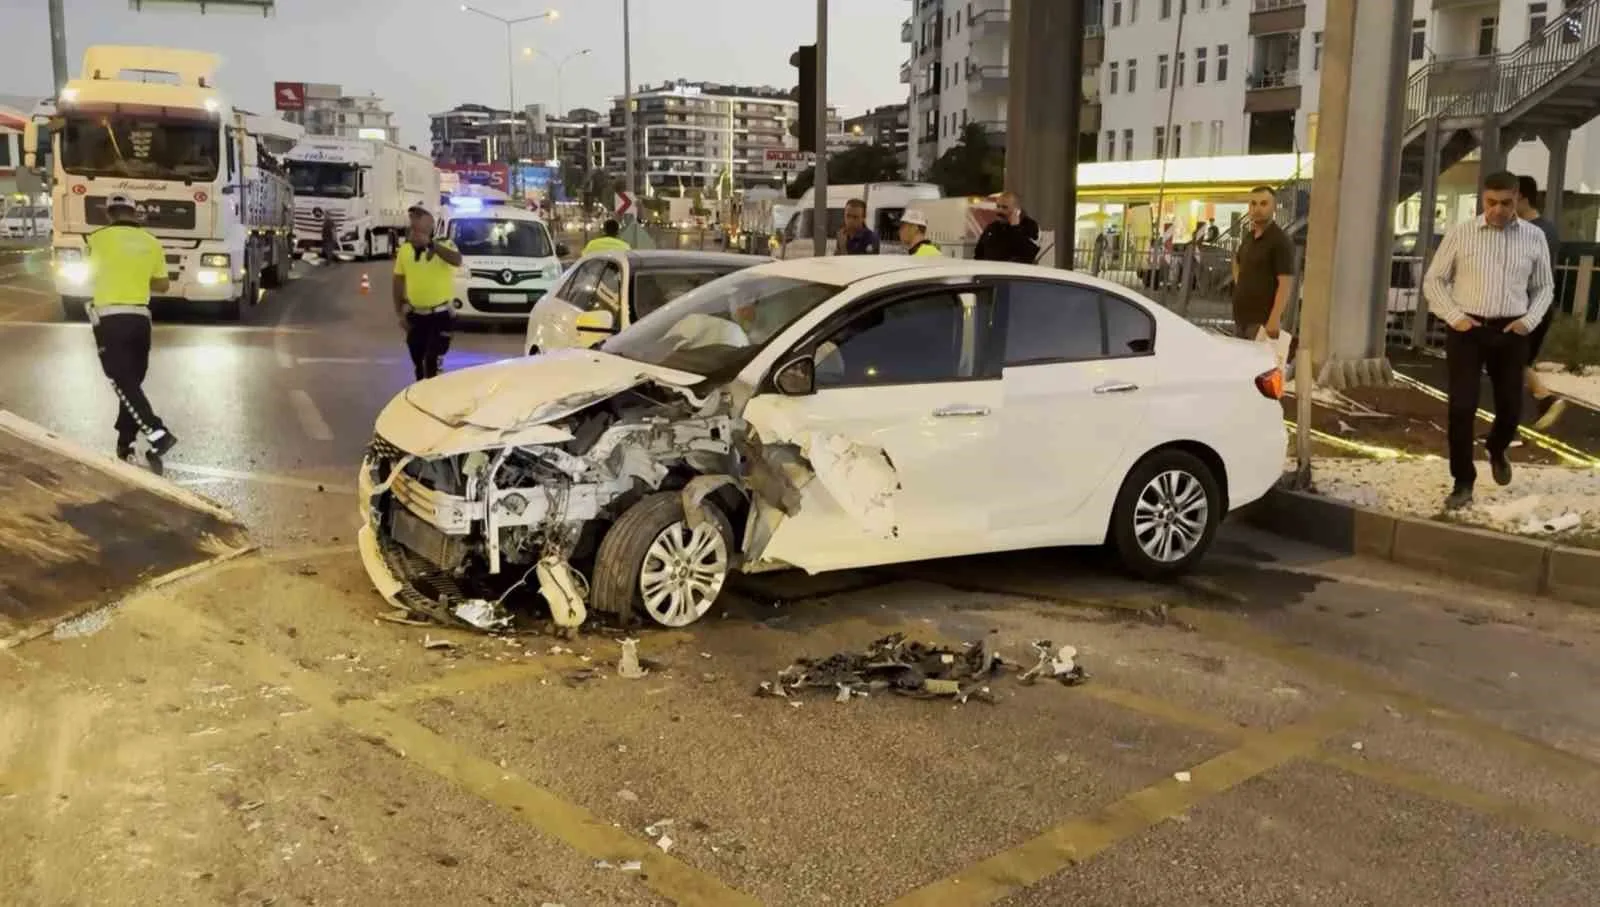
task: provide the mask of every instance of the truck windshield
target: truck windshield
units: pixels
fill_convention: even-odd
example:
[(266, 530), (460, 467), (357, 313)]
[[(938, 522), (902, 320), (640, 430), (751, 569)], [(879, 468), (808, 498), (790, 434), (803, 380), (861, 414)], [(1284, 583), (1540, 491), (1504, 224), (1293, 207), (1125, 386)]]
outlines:
[(288, 165), (290, 178), (296, 196), (334, 198), (352, 198), (357, 194), (359, 169), (356, 165), (321, 162), (291, 161)]
[(81, 176), (118, 176), (143, 179), (201, 181), (215, 180), (219, 172), (220, 128), (215, 122), (204, 120), (174, 120), (119, 114), (69, 116), (61, 130), (61, 162), (65, 172)]
[(522, 258), (547, 258), (554, 254), (548, 234), (541, 224), (528, 221), (499, 220), (487, 218), (458, 218), (450, 221), (449, 236), (462, 255), (483, 256), (500, 256)]

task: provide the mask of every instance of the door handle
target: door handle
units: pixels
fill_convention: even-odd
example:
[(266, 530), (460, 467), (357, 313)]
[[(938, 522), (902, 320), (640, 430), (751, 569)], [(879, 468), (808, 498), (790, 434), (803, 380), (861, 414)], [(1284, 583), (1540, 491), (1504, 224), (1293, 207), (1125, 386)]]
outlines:
[(990, 410), (987, 406), (965, 405), (952, 405), (937, 409), (932, 413), (936, 417), (978, 417), (990, 415)]
[(1127, 393), (1139, 390), (1139, 385), (1133, 383), (1112, 381), (1097, 386), (1092, 390), (1097, 394), (1122, 393)]

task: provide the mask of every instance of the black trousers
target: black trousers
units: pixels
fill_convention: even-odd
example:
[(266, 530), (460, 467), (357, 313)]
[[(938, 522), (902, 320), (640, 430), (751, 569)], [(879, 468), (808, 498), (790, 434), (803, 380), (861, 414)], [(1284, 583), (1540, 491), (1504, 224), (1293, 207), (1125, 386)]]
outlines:
[(436, 311), (427, 313), (408, 311), (406, 317), (407, 327), (406, 342), (413, 365), (416, 379), (421, 380), (439, 375), (442, 361), (452, 343), (453, 317), (448, 308), (442, 307)]
[(147, 436), (166, 428), (154, 411), (141, 386), (147, 374), (151, 345), (152, 327), (150, 318), (135, 314), (112, 314), (100, 316), (93, 330), (103, 371), (112, 384), (119, 401), (118, 414), (115, 423), (118, 448), (131, 447), (141, 432)]
[(1491, 385), (1494, 408), (1494, 421), (1486, 444), (1489, 454), (1497, 456), (1503, 454), (1514, 440), (1520, 419), (1524, 387), (1524, 371), (1528, 363), (1529, 337), (1505, 330), (1514, 319), (1487, 319), (1483, 325), (1464, 332), (1449, 330), (1446, 337), (1448, 414), (1447, 433), (1451, 475), (1457, 486), (1471, 486), (1476, 480), (1476, 471), (1473, 463), (1474, 431), (1482, 378), (1487, 372)]

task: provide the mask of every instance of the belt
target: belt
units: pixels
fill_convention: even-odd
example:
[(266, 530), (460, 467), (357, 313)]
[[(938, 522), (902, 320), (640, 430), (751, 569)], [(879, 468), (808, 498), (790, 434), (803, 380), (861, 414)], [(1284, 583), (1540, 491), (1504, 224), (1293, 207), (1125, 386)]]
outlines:
[(1503, 328), (1511, 324), (1522, 320), (1526, 315), (1522, 315), (1499, 317), (1487, 317), (1469, 314), (1469, 316), (1481, 322), (1486, 326), (1498, 328)]
[(407, 308), (410, 313), (425, 316), (440, 314), (449, 314), (451, 310), (448, 302), (436, 306), (425, 308), (419, 307), (407, 302)]
[(132, 303), (110, 303), (106, 304), (92, 303), (90, 307), (94, 309), (97, 314), (103, 316), (122, 314), (138, 315), (147, 318), (151, 317), (150, 310), (148, 304)]

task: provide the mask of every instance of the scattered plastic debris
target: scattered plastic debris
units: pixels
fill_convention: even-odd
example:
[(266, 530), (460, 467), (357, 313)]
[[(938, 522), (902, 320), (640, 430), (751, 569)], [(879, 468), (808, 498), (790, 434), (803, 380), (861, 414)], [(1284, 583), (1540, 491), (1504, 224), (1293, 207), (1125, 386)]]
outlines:
[(650, 672), (640, 665), (638, 654), (638, 639), (622, 639), (620, 643), (622, 652), (617, 671), (619, 676), (629, 679), (637, 679), (643, 677)]
[(664, 833), (665, 829), (673, 825), (675, 820), (667, 818), (655, 822), (645, 827), (644, 831), (647, 836), (654, 838)]
[(623, 872), (641, 872), (643, 868), (642, 861), (635, 860), (627, 861), (615, 865), (611, 861), (602, 859), (594, 862), (594, 868), (604, 870), (615, 870)]
[(1019, 682), (1032, 685), (1039, 677), (1048, 677), (1068, 686), (1074, 686), (1082, 683), (1088, 679), (1088, 675), (1075, 660), (1078, 653), (1075, 647), (1068, 645), (1056, 649), (1050, 640), (1036, 640), (1032, 644), (1038, 659), (1036, 664), (1021, 675)]
[(1358, 741), (1352, 744), (1352, 749), (1359, 752), (1364, 750), (1364, 742)]
[(83, 638), (97, 634), (108, 626), (118, 605), (113, 604), (58, 623), (52, 630), (52, 638), (57, 641), (69, 639)]
[(1521, 528), (1521, 532), (1528, 535), (1549, 534), (1564, 532), (1578, 528), (1583, 524), (1582, 516), (1575, 512), (1569, 511), (1561, 515), (1548, 520), (1530, 519)]
[(1179, 771), (1174, 774), (1174, 778), (1181, 783), (1190, 783), (1192, 779), (1192, 774), (1188, 771)]
[(669, 836), (663, 835), (655, 842), (657, 847), (661, 849), (664, 853), (669, 852), (675, 842)]
[(414, 619), (409, 616), (411, 612), (402, 609), (379, 615), (379, 619), (392, 623), (409, 626), (423, 627), (432, 626), (432, 622)]
[(429, 635), (425, 635), (423, 643), (423, 648), (429, 650), (443, 650), (457, 648), (456, 643), (446, 639), (436, 639)]
[(990, 703), (995, 701), (987, 681), (1001, 674), (1006, 663), (985, 641), (967, 643), (959, 650), (910, 641), (898, 633), (876, 640), (862, 653), (839, 653), (823, 659), (800, 658), (778, 674), (776, 680), (761, 682), (755, 695), (787, 699), (803, 690), (829, 690), (841, 704), (854, 697), (884, 691), (914, 698), (953, 698), (961, 704), (974, 697)]
[(498, 603), (482, 599), (470, 599), (454, 607), (453, 614), (459, 619), (481, 630), (492, 631), (503, 629), (510, 625), (512, 618)]
[(618, 799), (631, 803), (640, 801), (638, 795), (631, 790), (623, 789), (617, 793)]

